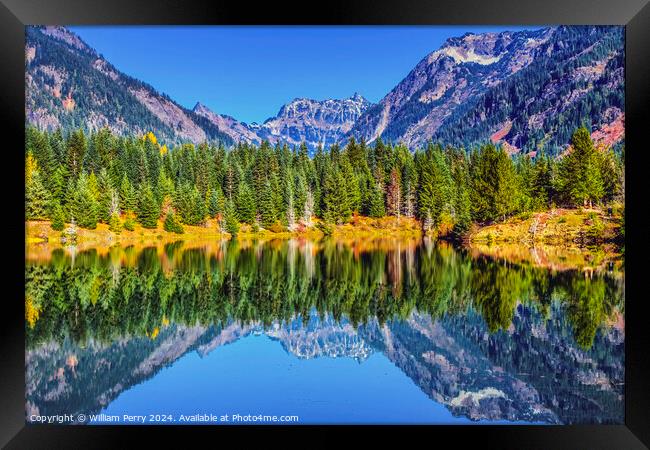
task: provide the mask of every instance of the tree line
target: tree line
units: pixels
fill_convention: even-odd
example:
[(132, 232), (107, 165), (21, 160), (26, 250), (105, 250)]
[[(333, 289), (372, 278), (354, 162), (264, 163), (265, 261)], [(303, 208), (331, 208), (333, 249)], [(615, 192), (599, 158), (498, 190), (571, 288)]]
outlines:
[(49, 132), (30, 127), (26, 131), (26, 220), (51, 220), (53, 229), (61, 229), (73, 219), (80, 227), (94, 229), (99, 222), (109, 224), (112, 230), (133, 229), (135, 220), (144, 228), (156, 228), (160, 219), (168, 231), (183, 232), (183, 225), (203, 225), (209, 217), (217, 220), (221, 228), (235, 234), (242, 223), (278, 231), (311, 225), (315, 216), (327, 224), (342, 224), (350, 221), (354, 215), (410, 217), (420, 220), (425, 231), (446, 228), (459, 235), (465, 232), (473, 222), (487, 223), (530, 211), (544, 210), (554, 205), (577, 206), (610, 203), (624, 194), (624, 152), (596, 148), (587, 129), (583, 127), (574, 132), (569, 150), (562, 158), (553, 158), (540, 151), (533, 159), (528, 155), (511, 156), (502, 148), (490, 143), (468, 150), (432, 143), (413, 152), (403, 145), (385, 144), (379, 139), (371, 145), (350, 139), (345, 146), (333, 145), (328, 149), (318, 148), (312, 157), (304, 144), (294, 148), (262, 142), (259, 146), (241, 143), (230, 148), (204, 143), (196, 146), (188, 143), (170, 149), (159, 144), (153, 132), (140, 137), (122, 137), (105, 128), (87, 135), (81, 128), (64, 135), (61, 130)]

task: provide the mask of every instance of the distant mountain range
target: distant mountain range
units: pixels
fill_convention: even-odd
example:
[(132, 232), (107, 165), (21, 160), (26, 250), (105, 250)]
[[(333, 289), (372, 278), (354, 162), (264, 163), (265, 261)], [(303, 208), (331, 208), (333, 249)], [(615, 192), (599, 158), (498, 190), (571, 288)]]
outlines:
[(211, 110), (199, 102), (190, 111), (145, 83), (120, 72), (75, 34), (61, 26), (26, 27), (26, 122), (47, 129), (84, 127), (90, 130), (107, 127), (119, 134), (140, 134), (151, 130), (162, 140), (169, 143), (215, 141), (230, 145), (236, 142), (259, 143), (263, 140), (298, 145), (303, 142), (313, 151), (317, 146), (344, 142), (351, 137), (371, 143), (379, 138), (414, 148), (433, 140), (446, 144), (468, 146), (489, 140), (502, 144), (511, 152), (530, 152), (542, 147), (556, 153), (565, 148), (574, 129), (585, 122), (602, 141), (613, 144), (624, 140), (624, 27), (594, 26), (561, 26), (530, 31), (472, 34), (451, 38), (419, 62), (412, 71), (377, 104), (373, 104), (357, 93), (346, 99), (317, 100), (298, 98), (281, 107), (277, 115), (260, 124), (249, 124)]

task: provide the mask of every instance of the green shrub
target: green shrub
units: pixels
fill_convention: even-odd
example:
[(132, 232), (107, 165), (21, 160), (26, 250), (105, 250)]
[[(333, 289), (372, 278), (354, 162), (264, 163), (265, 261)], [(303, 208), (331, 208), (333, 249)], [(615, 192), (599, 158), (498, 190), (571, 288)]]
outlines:
[(122, 225), (118, 214), (117, 213), (113, 213), (110, 218), (109, 223), (109, 230), (116, 233), (120, 233), (122, 229)]
[(127, 217), (123, 225), (123, 228), (129, 231), (134, 231), (135, 223), (132, 217)]
[(332, 234), (334, 230), (334, 229), (333, 225), (325, 222), (319, 222), (316, 224), (316, 228), (320, 230), (324, 235), (328, 236)]
[(184, 230), (181, 224), (176, 217), (174, 213), (170, 210), (167, 214), (164, 223), (164, 227), (163, 227), (165, 231), (171, 232), (179, 234), (183, 234)]

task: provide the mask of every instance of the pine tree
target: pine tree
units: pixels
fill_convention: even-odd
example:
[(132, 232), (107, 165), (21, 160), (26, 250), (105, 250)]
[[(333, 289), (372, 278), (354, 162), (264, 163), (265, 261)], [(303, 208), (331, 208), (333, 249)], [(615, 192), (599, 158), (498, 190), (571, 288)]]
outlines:
[(544, 209), (548, 206), (553, 194), (552, 178), (551, 167), (549, 158), (541, 151), (540, 154), (536, 157), (533, 172), (531, 189), (532, 201), (532, 208), (538, 210)]
[(136, 208), (137, 202), (136, 198), (135, 191), (128, 178), (125, 173), (122, 179), (120, 186), (119, 197), (120, 195), (120, 204), (122, 205), (122, 209), (126, 212), (134, 212)]
[(78, 180), (70, 210), (72, 217), (80, 227), (90, 229), (95, 229), (98, 221), (98, 213), (99, 205), (89, 185), (88, 177), (85, 172), (82, 172)]
[(29, 154), (27, 159), (26, 170), (25, 201), (25, 214), (27, 220), (40, 220), (48, 218), (50, 214), (50, 206), (51, 198), (47, 190), (42, 183), (39, 169), (37, 163)]
[(99, 205), (98, 216), (100, 221), (104, 223), (109, 223), (111, 216), (111, 206), (113, 199), (113, 190), (109, 176), (105, 168), (102, 168), (99, 176), (97, 179), (97, 198)]
[(179, 234), (183, 234), (184, 230), (181, 224), (177, 219), (172, 209), (167, 214), (165, 218), (164, 225), (164, 230), (170, 232)]
[(572, 150), (563, 159), (560, 166), (560, 185), (565, 199), (575, 205), (586, 205), (602, 199), (604, 190), (597, 153), (587, 129), (583, 126), (573, 134), (571, 141)]
[(81, 173), (82, 165), (87, 147), (86, 139), (82, 129), (77, 130), (72, 132), (68, 138), (66, 143), (67, 165), (68, 172), (75, 178)]
[(65, 216), (62, 207), (58, 201), (54, 201), (52, 209), (52, 218), (51, 229), (58, 231), (62, 231), (65, 226)]
[(385, 211), (383, 194), (379, 184), (375, 183), (370, 195), (369, 216), (375, 218), (380, 218), (384, 216), (386, 211)]
[(441, 222), (443, 212), (449, 212), (451, 204), (452, 194), (452, 182), (450, 172), (441, 148), (439, 147), (434, 148), (430, 147), (423, 155), (419, 155), (419, 161), (420, 165), (419, 172), (420, 188), (418, 192), (418, 204), (419, 216), (422, 220), (429, 218), (433, 226), (437, 226)]
[(252, 225), (255, 221), (256, 212), (254, 200), (252, 191), (246, 182), (242, 182), (239, 186), (239, 191), (237, 195), (235, 203), (236, 203), (237, 216), (239, 221)]
[(226, 199), (224, 193), (218, 185), (213, 193), (211, 201), (210, 213), (214, 215), (219, 215), (224, 213), (226, 205)]
[(226, 231), (234, 236), (238, 233), (239, 229), (239, 224), (237, 220), (236, 213), (234, 205), (232, 201), (227, 201), (224, 214), (224, 219), (225, 223)]
[(262, 196), (260, 200), (259, 208), (262, 226), (267, 227), (271, 227), (276, 221), (278, 217), (275, 206), (273, 189), (269, 180), (267, 182), (262, 193)]
[(128, 214), (123, 224), (123, 228), (126, 230), (130, 231), (134, 231), (135, 227), (135, 223), (132, 214)]
[(187, 217), (186, 217), (188, 225), (200, 225), (205, 223), (205, 219), (207, 214), (206, 210), (205, 203), (201, 194), (195, 185), (190, 191), (189, 204), (190, 204), (189, 213)]
[(453, 230), (456, 235), (461, 235), (470, 229), (471, 221), (470, 186), (469, 173), (465, 154), (462, 150), (452, 151), (451, 158), (451, 172), (453, 188), (453, 212), (454, 228)]
[(117, 213), (113, 213), (110, 215), (109, 224), (109, 230), (116, 233), (120, 233), (122, 229), (122, 226), (119, 215)]
[(138, 222), (145, 228), (153, 229), (157, 228), (157, 224), (159, 213), (156, 200), (149, 185), (147, 184), (141, 186), (139, 197), (138, 214)]
[(504, 220), (509, 215), (515, 212), (518, 206), (518, 193), (519, 181), (512, 160), (504, 150), (500, 149), (497, 153), (496, 172), (499, 175), (496, 177), (497, 185), (497, 194), (494, 203), (496, 215)]
[(64, 195), (66, 187), (66, 179), (68, 175), (64, 165), (59, 164), (54, 170), (50, 179), (49, 184), (49, 188), (52, 198), (57, 201), (61, 204), (64, 202)]

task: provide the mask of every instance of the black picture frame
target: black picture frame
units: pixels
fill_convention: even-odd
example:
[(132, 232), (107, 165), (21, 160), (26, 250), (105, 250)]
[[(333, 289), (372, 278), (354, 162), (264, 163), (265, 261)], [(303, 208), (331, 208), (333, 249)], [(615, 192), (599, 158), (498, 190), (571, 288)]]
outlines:
[[(626, 320), (625, 425), (523, 426), (463, 426), (405, 427), (428, 433), (430, 442), (461, 442), (472, 441), (483, 448), (547, 448), (632, 449), (650, 447), (650, 359), (647, 354), (650, 343), (646, 301), (643, 291), (644, 262), (648, 241), (642, 218), (645, 209), (644, 157), (650, 100), (650, 4), (645, 0), (544, 0), (504, 0), (493, 2), (470, 0), (420, 2), (409, 0), (360, 2), (331, 1), (313, 5), (313, 12), (309, 12), (307, 3), (255, 3), (190, 0), (103, 1), (95, 0), (0, 0), (0, 46), (2, 50), (0, 61), (0, 108), (6, 136), (12, 136), (11, 145), (5, 137), (3, 148), (5, 160), (11, 166), (2, 168), (4, 188), (0, 197), (5, 225), (5, 246), (11, 253), (3, 270), (5, 277), (0, 345), (0, 369), (3, 375), (0, 387), (0, 443), (7, 448), (32, 448), (130, 447), (136, 438), (157, 438), (165, 440), (191, 433), (192, 437), (209, 434), (244, 431), (246, 440), (256, 436), (258, 431), (272, 432), (286, 443), (292, 430), (281, 427), (156, 427), (29, 425), (25, 424), (24, 371), (24, 303), (20, 300), (24, 290), (24, 242), (19, 235), (24, 229), (23, 201), (19, 194), (24, 182), (23, 172), (24, 116), (24, 26), (40, 24), (80, 25), (87, 24), (301, 24), (380, 25), (384, 24), (425, 25), (485, 24), (498, 25), (592, 24), (626, 25), (626, 202), (629, 206), (626, 219)], [(337, 431), (348, 427), (332, 427), (326, 431), (320, 430), (320, 443), (337, 442)], [(364, 427), (363, 431), (393, 435), (393, 429)], [(301, 431), (318, 429), (310, 426), (293, 427)]]

